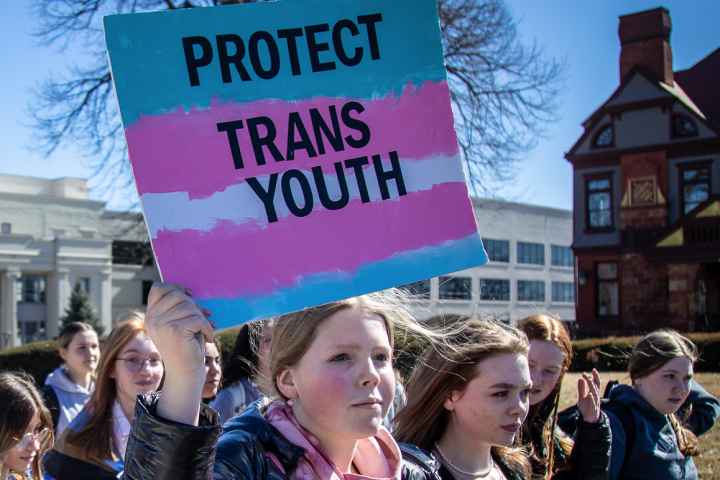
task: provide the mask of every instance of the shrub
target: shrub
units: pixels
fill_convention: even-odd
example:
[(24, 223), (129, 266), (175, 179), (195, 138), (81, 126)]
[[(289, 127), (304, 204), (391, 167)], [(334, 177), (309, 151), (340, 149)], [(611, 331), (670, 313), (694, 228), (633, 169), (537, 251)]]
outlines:
[(10, 349), (0, 351), (0, 371), (24, 371), (33, 377), (38, 385), (43, 385), (47, 375), (60, 365), (62, 362), (57, 351), (57, 346), (55, 341), (39, 341)]

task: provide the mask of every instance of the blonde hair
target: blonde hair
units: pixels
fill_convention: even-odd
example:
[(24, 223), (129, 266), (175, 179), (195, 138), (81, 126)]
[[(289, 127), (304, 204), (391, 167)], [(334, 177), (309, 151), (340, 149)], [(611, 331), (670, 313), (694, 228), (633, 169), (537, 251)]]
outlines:
[(100, 463), (113, 458), (112, 444), (113, 432), (112, 408), (117, 396), (117, 388), (115, 379), (111, 377), (117, 358), (124, 347), (139, 334), (146, 333), (144, 313), (133, 311), (127, 317), (112, 330), (106, 341), (97, 372), (95, 389), (86, 406), (89, 416), (87, 423), (77, 431), (67, 430), (65, 441), (83, 451), (89, 460)]
[[(545, 478), (550, 478), (558, 471), (570, 468), (570, 456), (574, 443), (570, 436), (556, 435), (556, 427), (561, 388), (564, 377), (571, 365), (573, 353), (572, 344), (568, 331), (560, 320), (549, 315), (543, 314), (535, 314), (518, 321), (518, 328), (526, 334), (529, 341), (537, 340), (550, 342), (563, 352), (563, 361), (562, 370), (556, 384), (548, 397), (531, 407), (527, 418), (523, 425), (521, 441), (531, 443), (531, 458), (536, 474), (540, 473)], [(565, 455), (566, 463), (557, 467), (555, 463), (555, 453), (554, 442), (556, 438)]]
[[(43, 454), (50, 449), (53, 443), (53, 424), (51, 416), (44, 404), (31, 378), (25, 374), (20, 373), (0, 372), (0, 379), (0, 424), (0, 455), (15, 447), (27, 430), (36, 413), (40, 420), (40, 427), (49, 429), (51, 433), (47, 439), (41, 444), (38, 452), (32, 462), (32, 479), (37, 480), (43, 478), (42, 464), (41, 462)], [(5, 479), (10, 473), (0, 460), (0, 478)]]
[[(683, 357), (688, 358), (693, 364), (698, 358), (698, 349), (692, 341), (672, 329), (662, 329), (651, 332), (640, 339), (631, 352), (628, 365), (628, 369), (633, 385), (636, 380), (647, 376), (658, 370), (670, 360)], [(698, 439), (691, 431), (682, 426), (675, 413), (668, 415), (669, 421), (676, 435), (680, 451), (687, 456), (693, 456), (698, 454)]]
[[(395, 420), (396, 424), (394, 436), (400, 441), (414, 444), (427, 451), (431, 450), (436, 442), (440, 440), (448, 425), (450, 414), (444, 406), (445, 401), (453, 391), (462, 391), (477, 374), (477, 365), (488, 358), (501, 354), (513, 353), (527, 356), (529, 347), (527, 339), (523, 333), (513, 328), (494, 321), (467, 319), (454, 319), (451, 331), (445, 332), (444, 342), (437, 342), (427, 349), (422, 359), (416, 366), (406, 386), (407, 404), (399, 413)], [(514, 448), (492, 446), (492, 454), (516, 471), (529, 473), (529, 464), (526, 456), (521, 450)]]
[(358, 308), (380, 317), (385, 324), (390, 345), (394, 347), (396, 334), (413, 335), (430, 340), (440, 338), (439, 334), (419, 324), (405, 307), (407, 294), (397, 288), (333, 302), (277, 317), (274, 323), (269, 362), (270, 379), (265, 379), (265, 390), (272, 396), (284, 398), (277, 386), (277, 378), (282, 372), (298, 363), (310, 347), (316, 336), (318, 328), (327, 318), (343, 310)]

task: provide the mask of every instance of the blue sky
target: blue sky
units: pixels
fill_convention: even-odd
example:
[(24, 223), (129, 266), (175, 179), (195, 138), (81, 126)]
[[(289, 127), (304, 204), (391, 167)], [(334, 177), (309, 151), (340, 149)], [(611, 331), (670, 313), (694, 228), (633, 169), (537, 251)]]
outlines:
[[(561, 95), (557, 121), (547, 126), (544, 138), (539, 139), (537, 148), (528, 154), (522, 163), (515, 181), (499, 194), (513, 200), (563, 208), (571, 207), (571, 168), (564, 158), (564, 154), (581, 133), (580, 124), (618, 85), (619, 40), (617, 36), (618, 16), (663, 5), (670, 10), (673, 26), (671, 41), (675, 70), (689, 67), (720, 46), (720, 37), (717, 33), (717, 20), (720, 16), (720, 3), (715, 0), (664, 1), (632, 0), (575, 1), (553, 0), (542, 2), (527, 0), (506, 0), (511, 12), (519, 22), (520, 35), (527, 41), (537, 41), (548, 55), (563, 60), (567, 66)], [(36, 176), (51, 178), (66, 176), (88, 177), (91, 173), (89, 162), (79, 150), (67, 145), (47, 159), (33, 148), (33, 137), (27, 107), (33, 91), (48, 75), (62, 75), (77, 57), (71, 51), (60, 54), (37, 42), (30, 34), (37, 25), (29, 11), (30, 0), (6, 2), (0, 22), (0, 44), (4, 45), (0, 66), (0, 173)], [(110, 199), (110, 208), (122, 208), (129, 203), (118, 196)], [(100, 192), (91, 192), (95, 198), (100, 198)]]

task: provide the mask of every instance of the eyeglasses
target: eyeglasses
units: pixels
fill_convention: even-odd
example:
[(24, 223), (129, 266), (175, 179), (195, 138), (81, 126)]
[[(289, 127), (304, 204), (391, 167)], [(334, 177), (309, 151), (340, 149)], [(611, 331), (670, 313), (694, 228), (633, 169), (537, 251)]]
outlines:
[(49, 439), (51, 432), (50, 428), (44, 428), (39, 431), (25, 433), (20, 439), (18, 444), (14, 447), (22, 450), (28, 447), (32, 442), (36, 441), (42, 445)]
[(151, 369), (158, 368), (162, 363), (161, 359), (155, 358), (131, 357), (121, 358), (119, 357), (115, 360), (120, 360), (125, 362), (127, 368), (130, 372), (135, 373), (139, 372), (143, 369), (146, 363)]

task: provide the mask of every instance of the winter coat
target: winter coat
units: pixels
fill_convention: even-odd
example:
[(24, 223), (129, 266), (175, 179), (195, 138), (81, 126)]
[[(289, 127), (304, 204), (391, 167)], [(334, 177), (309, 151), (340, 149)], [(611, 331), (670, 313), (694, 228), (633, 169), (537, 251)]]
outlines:
[(263, 395), (249, 378), (243, 378), (235, 382), (219, 391), (215, 399), (211, 401), (209, 405), (219, 414), (220, 422), (222, 425), (228, 420), (242, 413), (245, 408), (259, 399), (263, 397)]
[[(200, 425), (196, 427), (165, 420), (157, 416), (156, 411), (158, 396), (155, 392), (140, 398), (136, 407), (136, 415), (126, 453), (126, 466), (123, 478), (131, 480), (234, 479), (259, 480), (284, 480), (289, 478), (286, 472), (293, 472), (305, 453), (303, 449), (290, 442), (273, 426), (266, 420), (260, 410), (260, 402), (251, 405), (240, 415), (225, 423), (222, 436), (218, 442), (221, 430), (216, 413), (206, 407), (201, 407)], [(402, 480), (431, 480), (415, 466), (402, 463)]]
[(43, 458), (46, 480), (105, 480), (116, 479), (123, 470), (123, 460), (117, 452), (113, 453), (111, 457), (100, 462), (90, 459), (82, 449), (75, 445), (68, 442), (67, 437), (70, 432), (79, 430), (85, 426), (89, 420), (90, 414), (85, 407), (75, 418), (56, 442), (52, 450), (48, 451)]
[(715, 397), (707, 392), (697, 381), (691, 379), (690, 386), (690, 392), (686, 400), (676, 414), (683, 424), (697, 436), (702, 435), (712, 428), (720, 415), (720, 401)]
[[(61, 366), (56, 369), (47, 376), (43, 391), (46, 402), (51, 410), (55, 426), (55, 435), (57, 439), (71, 422), (82, 410), (89, 399), (94, 389), (94, 381), (87, 390), (73, 382), (65, 367)], [(48, 398), (53, 392), (55, 396), (56, 402)]]
[[(561, 468), (552, 475), (553, 480), (608, 480), (611, 454), (611, 443), (612, 435), (608, 416), (602, 412), (599, 422), (591, 423), (583, 421), (581, 416), (577, 421), (573, 432), (565, 432), (557, 428), (553, 437), (554, 459), (554, 464)], [(560, 444), (559, 437), (570, 435), (574, 442), (569, 458)], [(562, 469), (564, 464), (568, 464), (570, 468)]]
[[(400, 444), (401, 449), (405, 465), (403, 479), (408, 478), (414, 480), (455, 480), (455, 478), (449, 470), (438, 460), (434, 454), (425, 451), (414, 445), (408, 444)], [(493, 461), (501, 470), (507, 480), (525, 480), (522, 472), (516, 472), (498, 458), (493, 455)]]
[[(676, 436), (668, 417), (657, 410), (651, 405), (630, 385), (618, 385), (609, 392), (609, 401), (621, 403), (631, 414), (634, 426), (625, 426), (620, 418), (610, 411), (606, 412), (609, 418), (612, 432), (612, 450), (610, 476), (612, 480), (619, 479), (622, 471), (622, 479), (645, 479), (652, 478), (673, 480), (677, 479), (694, 480), (699, 478), (693, 459), (682, 454), (679, 448)], [(629, 427), (634, 430), (634, 445), (626, 446), (626, 431)]]

